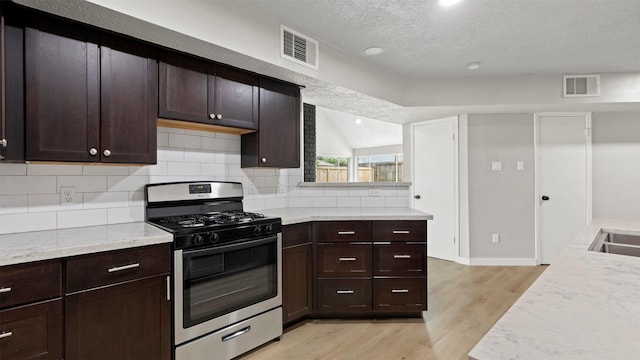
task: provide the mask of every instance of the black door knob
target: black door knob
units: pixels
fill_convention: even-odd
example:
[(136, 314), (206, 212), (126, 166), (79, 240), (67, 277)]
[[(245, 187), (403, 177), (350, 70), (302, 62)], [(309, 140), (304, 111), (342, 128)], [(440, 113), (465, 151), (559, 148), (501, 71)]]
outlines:
[(422, 197), (419, 195), (415, 195), (414, 197), (415, 199), (419, 199)]
[(540, 198), (544, 201), (550, 200), (548, 199), (551, 199), (547, 196), (545, 195)]

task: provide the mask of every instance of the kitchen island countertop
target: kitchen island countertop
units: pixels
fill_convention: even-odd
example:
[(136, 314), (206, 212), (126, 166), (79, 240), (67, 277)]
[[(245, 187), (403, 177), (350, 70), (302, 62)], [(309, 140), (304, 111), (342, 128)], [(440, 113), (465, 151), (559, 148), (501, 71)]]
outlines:
[(173, 242), (173, 235), (147, 223), (141, 222), (130, 223), (83, 227), (31, 232), (0, 235), (0, 266), (43, 260), (128, 248), (163, 243)]
[(637, 359), (640, 352), (640, 300), (640, 258), (636, 257), (588, 251), (590, 245), (600, 230), (621, 230), (640, 234), (640, 221), (596, 219), (588, 226), (565, 248), (553, 263), (502, 317), (469, 354), (469, 359), (481, 360), (490, 359)]
[(433, 220), (433, 215), (429, 214), (410, 208), (282, 208), (280, 209), (272, 209), (263, 211), (266, 216), (277, 217), (281, 217), (283, 225), (293, 224), (314, 221), (342, 221), (365, 220)]

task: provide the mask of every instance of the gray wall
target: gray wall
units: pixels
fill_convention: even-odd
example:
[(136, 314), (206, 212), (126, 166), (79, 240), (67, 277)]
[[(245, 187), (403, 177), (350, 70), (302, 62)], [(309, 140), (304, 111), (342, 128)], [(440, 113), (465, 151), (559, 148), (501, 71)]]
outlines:
[(609, 113), (592, 113), (593, 169), (593, 218), (609, 218), (640, 219), (640, 112), (626, 113)]
[[(535, 258), (534, 217), (535, 206), (534, 199), (534, 137), (533, 114), (468, 114), (468, 176), (469, 220), (469, 258)], [(502, 171), (492, 171), (491, 165), (493, 161), (502, 161)], [(492, 243), (492, 233), (500, 234), (500, 241), (497, 245)], [(524, 161), (524, 171), (516, 171), (516, 161)]]

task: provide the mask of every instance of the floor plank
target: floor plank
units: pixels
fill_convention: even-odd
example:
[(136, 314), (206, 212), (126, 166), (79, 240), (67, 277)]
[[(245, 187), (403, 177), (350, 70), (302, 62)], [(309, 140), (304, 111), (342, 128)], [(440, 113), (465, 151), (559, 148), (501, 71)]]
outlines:
[(547, 267), (524, 267), (467, 266), (436, 259), (428, 258), (428, 296), (429, 310), (424, 313), (424, 319), (333, 320), (307, 320), (286, 329), (279, 342), (271, 342), (241, 357), (242, 360), (292, 360), (311, 359), (315, 360), (398, 359), (440, 359), (444, 360), (466, 359), (466, 355), (503, 314)]

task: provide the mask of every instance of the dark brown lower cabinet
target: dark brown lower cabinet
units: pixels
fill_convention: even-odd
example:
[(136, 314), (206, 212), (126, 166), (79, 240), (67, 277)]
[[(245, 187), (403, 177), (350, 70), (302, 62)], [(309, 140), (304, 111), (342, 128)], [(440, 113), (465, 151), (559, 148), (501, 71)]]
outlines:
[(5, 360), (32, 359), (62, 359), (63, 328), (62, 323), (62, 299), (57, 299), (16, 307), (0, 311), (0, 359)]
[(66, 359), (169, 359), (171, 354), (170, 323), (170, 303), (166, 297), (166, 276), (157, 276), (149, 278), (78, 293), (66, 296), (65, 312), (66, 316)]
[(301, 318), (310, 314), (312, 307), (312, 245), (309, 243), (288, 247), (283, 249), (283, 322), (286, 324)]
[(362, 278), (358, 279), (317, 279), (317, 298), (318, 306), (317, 311), (320, 313), (342, 315), (351, 313), (357, 315), (367, 314), (371, 311), (372, 291), (370, 278)]

